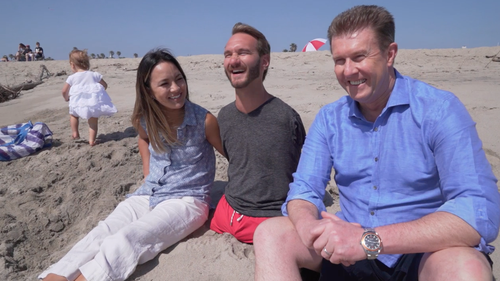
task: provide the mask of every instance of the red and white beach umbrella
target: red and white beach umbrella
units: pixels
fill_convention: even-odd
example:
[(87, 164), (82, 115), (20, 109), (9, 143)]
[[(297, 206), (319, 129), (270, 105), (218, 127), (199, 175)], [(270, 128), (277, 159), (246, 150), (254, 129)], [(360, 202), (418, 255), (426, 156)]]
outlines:
[(317, 38), (310, 41), (306, 44), (302, 50), (302, 52), (316, 51), (322, 46), (326, 43), (327, 39), (319, 38)]

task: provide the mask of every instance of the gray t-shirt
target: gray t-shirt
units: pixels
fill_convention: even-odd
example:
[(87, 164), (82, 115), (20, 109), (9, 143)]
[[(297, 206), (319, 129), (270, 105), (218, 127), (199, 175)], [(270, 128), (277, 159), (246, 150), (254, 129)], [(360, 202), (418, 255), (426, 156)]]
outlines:
[(225, 190), (226, 200), (232, 208), (243, 215), (255, 217), (264, 217), (281, 216), (281, 206), (285, 200), (289, 189), (289, 184), (293, 179), (292, 175), (297, 167), (302, 146), (305, 139), (305, 130), (299, 115), (295, 110), (278, 98), (273, 97), (249, 114), (241, 113), (236, 107), (234, 102), (223, 107), (219, 113), (218, 118), (224, 150), (229, 162), (228, 173), (229, 180)]

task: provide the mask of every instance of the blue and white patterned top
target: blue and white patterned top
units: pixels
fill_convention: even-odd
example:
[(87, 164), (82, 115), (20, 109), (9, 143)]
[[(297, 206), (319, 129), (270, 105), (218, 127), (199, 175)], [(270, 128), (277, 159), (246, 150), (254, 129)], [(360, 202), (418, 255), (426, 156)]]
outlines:
[[(126, 197), (137, 195), (150, 195), (150, 207), (152, 208), (167, 199), (181, 198), (185, 196), (190, 196), (210, 204), (209, 190), (212, 187), (215, 175), (215, 155), (213, 147), (206, 139), (205, 126), (205, 122), (207, 110), (193, 103), (186, 101), (185, 106), (185, 116), (182, 124), (177, 130), (177, 136), (180, 144), (167, 147), (167, 152), (163, 153), (158, 153), (154, 151), (151, 144), (149, 144), (150, 158), (150, 170), (144, 184), (133, 193)], [(144, 120), (141, 120), (141, 124), (147, 132)]]

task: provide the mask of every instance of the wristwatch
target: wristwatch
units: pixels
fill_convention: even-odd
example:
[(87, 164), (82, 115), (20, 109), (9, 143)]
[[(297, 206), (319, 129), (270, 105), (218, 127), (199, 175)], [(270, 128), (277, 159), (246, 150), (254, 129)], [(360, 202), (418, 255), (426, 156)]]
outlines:
[(367, 256), (367, 260), (372, 260), (377, 259), (378, 256), (382, 249), (382, 243), (381, 239), (379, 235), (374, 229), (370, 228), (365, 228), (365, 230), (361, 238), (361, 239), (360, 243)]

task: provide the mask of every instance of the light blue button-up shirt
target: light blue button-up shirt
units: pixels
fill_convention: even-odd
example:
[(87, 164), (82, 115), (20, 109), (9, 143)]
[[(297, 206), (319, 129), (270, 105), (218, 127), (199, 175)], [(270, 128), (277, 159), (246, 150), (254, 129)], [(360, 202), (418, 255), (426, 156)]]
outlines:
[[(461, 218), (478, 231), (482, 238), (478, 249), (490, 254), (495, 248), (487, 244), (497, 238), (500, 220), (500, 196), (496, 185), (497, 181), (486, 158), (473, 121), (465, 107), (456, 96), (449, 92), (437, 89), (417, 80), (401, 75), (396, 71), (396, 83), (386, 106), (374, 123), (367, 121), (361, 113), (356, 102), (349, 95), (323, 107), (316, 117), (308, 132), (294, 180), (282, 209), (283, 214), (287, 215), (286, 205), (290, 200), (299, 199), (311, 202), (321, 211), (326, 210), (322, 200), (333, 167), (335, 174), (334, 178), (339, 190), (341, 211), (336, 214), (346, 221), (359, 223), (365, 227), (375, 227), (415, 220), (433, 212), (442, 211), (451, 213)], [(400, 255), (380, 255), (378, 259), (388, 266), (393, 266)]]
[[(185, 196), (190, 196), (210, 204), (209, 190), (212, 187), (215, 175), (215, 155), (213, 147), (206, 139), (205, 124), (207, 110), (193, 103), (186, 101), (185, 106), (185, 114), (183, 122), (177, 130), (178, 145), (168, 146), (168, 151), (164, 153), (159, 153), (153, 150), (152, 145), (149, 143), (150, 159), (150, 173), (146, 178), (144, 184), (129, 196), (138, 195), (150, 195), (150, 207), (154, 207), (164, 200), (168, 199), (181, 198)], [(145, 129), (145, 123), (141, 120), (141, 124)]]

